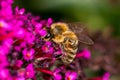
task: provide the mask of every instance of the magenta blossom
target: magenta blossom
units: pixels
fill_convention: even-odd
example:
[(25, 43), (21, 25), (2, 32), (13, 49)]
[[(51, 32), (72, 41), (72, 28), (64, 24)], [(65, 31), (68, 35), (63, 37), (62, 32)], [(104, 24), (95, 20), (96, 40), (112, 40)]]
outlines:
[(11, 80), (27, 80), (23, 77), (13, 77), (13, 79)]
[(45, 42), (45, 43), (42, 47), (43, 52), (48, 53), (53, 53), (54, 50), (52, 46), (51, 47), (52, 43), (50, 42)]
[(83, 57), (87, 59), (90, 59), (91, 58), (91, 54), (89, 50), (87, 49), (83, 49), (83, 51), (78, 53), (77, 53), (76, 57), (78, 58)]
[(50, 25), (53, 23), (52, 18), (48, 18), (47, 25), (48, 28), (50, 28)]
[(0, 28), (2, 28), (6, 30), (11, 30), (11, 25), (10, 25), (6, 22), (4, 20), (0, 20)]
[(8, 66), (8, 63), (6, 55), (1, 55), (0, 53), (0, 68), (2, 68)]
[(24, 38), (26, 33), (24, 29), (20, 28), (18, 28), (17, 31), (15, 29), (14, 35), (15, 37), (23, 39), (21, 38)]
[(4, 40), (2, 43), (2, 45), (0, 45), (0, 54), (6, 55), (7, 54), (8, 54), (11, 48), (13, 41), (10, 37), (9, 39)]
[(12, 42), (13, 44), (13, 40), (10, 38), (5, 40), (4, 39), (3, 45), (7, 47), (7, 48), (11, 48)]
[(21, 48), (26, 47), (26, 42), (21, 42), (20, 46)]
[(62, 75), (60, 74), (61, 70), (58, 68), (54, 70), (54, 75), (53, 79), (56, 80), (62, 80)]
[(11, 3), (12, 5), (12, 0), (11, 1), (7, 0), (3, 0), (1, 1), (0, 2), (0, 18), (9, 19), (11, 19), (13, 17), (12, 14), (13, 13)]
[(45, 36), (47, 33), (47, 31), (43, 29), (39, 30), (40, 37), (41, 36)]
[(103, 80), (109, 80), (110, 78), (110, 73), (109, 72), (105, 72), (103, 76)]
[(19, 9), (18, 5), (15, 9), (16, 14), (22, 15), (23, 13), (24, 15), (25, 9), (24, 8), (20, 9)]
[(33, 78), (34, 76), (34, 69), (33, 64), (28, 64), (27, 68), (26, 66), (25, 77), (28, 78)]
[(35, 53), (34, 49), (30, 49), (29, 51), (26, 49), (24, 49), (22, 53), (25, 60), (28, 60), (26, 61), (33, 59), (34, 55), (34, 51)]
[(22, 69), (22, 68), (17, 71), (17, 76), (20, 77), (24, 77), (25, 75), (25, 69)]
[(9, 75), (9, 70), (4, 68), (0, 68), (0, 80), (9, 80), (10, 74)]
[(77, 80), (77, 73), (73, 71), (67, 71), (65, 75), (65, 80)]
[(21, 60), (16, 60), (15, 62), (15, 66), (18, 66), (16, 67), (21, 68), (21, 67), (23, 63), (23, 61)]
[(26, 37), (25, 35), (24, 40), (29, 44), (33, 44), (35, 39), (35, 37), (33, 33), (27, 32), (26, 33)]
[(3, 46), (0, 46), (0, 55), (5, 55), (9, 53), (9, 47), (8, 49), (5, 45), (1, 45)]
[(40, 23), (35, 23), (35, 25), (36, 31), (42, 29), (42, 24)]

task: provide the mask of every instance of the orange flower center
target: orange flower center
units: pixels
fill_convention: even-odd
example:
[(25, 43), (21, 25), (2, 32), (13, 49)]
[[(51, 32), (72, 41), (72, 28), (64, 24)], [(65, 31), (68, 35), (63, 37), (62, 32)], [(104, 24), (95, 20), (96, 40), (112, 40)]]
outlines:
[(69, 76), (68, 75), (67, 80), (71, 80), (71, 77)]
[(0, 21), (0, 27), (4, 26), (3, 25), (2, 21), (1, 23)]
[(26, 56), (27, 57), (29, 58), (31, 56), (30, 53), (27, 53)]
[(48, 51), (49, 50), (47, 46), (45, 46), (44, 49), (46, 51)]

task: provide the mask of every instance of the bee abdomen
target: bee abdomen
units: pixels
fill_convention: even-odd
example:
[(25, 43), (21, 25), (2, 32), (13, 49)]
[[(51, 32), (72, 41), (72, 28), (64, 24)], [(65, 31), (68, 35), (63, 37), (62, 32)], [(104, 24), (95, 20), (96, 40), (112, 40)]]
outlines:
[(77, 45), (75, 46), (76, 48), (70, 48), (65, 46), (66, 44), (63, 45), (64, 54), (61, 58), (64, 63), (67, 64), (71, 63), (74, 59), (76, 55), (77, 49)]
[(65, 35), (63, 36), (67, 36), (63, 39), (65, 40), (61, 43), (61, 46), (63, 51), (63, 55), (61, 56), (61, 60), (66, 64), (67, 64), (71, 63), (74, 59), (75, 58), (78, 47), (78, 40), (76, 36), (73, 32), (69, 31), (65, 31), (67, 32), (63, 34)]
[(76, 55), (76, 52), (68, 52), (70, 51), (64, 53), (67, 54), (61, 58), (64, 58), (62, 60), (63, 62), (68, 64), (72, 62), (74, 59)]

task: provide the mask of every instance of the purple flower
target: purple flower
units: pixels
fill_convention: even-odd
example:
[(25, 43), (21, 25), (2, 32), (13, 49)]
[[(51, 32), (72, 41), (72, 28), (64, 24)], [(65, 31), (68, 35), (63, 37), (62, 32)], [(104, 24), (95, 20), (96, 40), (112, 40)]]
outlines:
[(83, 57), (87, 59), (90, 59), (91, 55), (90, 51), (87, 49), (83, 49), (83, 51), (77, 54), (76, 57), (78, 58)]
[(50, 27), (52, 26), (50, 26), (53, 22), (52, 18), (48, 18), (47, 25), (47, 27), (51, 28)]
[(17, 71), (17, 76), (20, 77), (24, 77), (25, 75), (25, 69), (22, 69), (22, 68)]
[(62, 80), (62, 75), (60, 74), (61, 70), (58, 68), (54, 70), (54, 75), (53, 79), (56, 80)]
[(0, 28), (2, 28), (6, 30), (11, 30), (11, 26), (6, 22), (4, 20), (0, 20)]
[(65, 75), (65, 80), (77, 80), (77, 73), (73, 71), (67, 71)]
[[(35, 32), (41, 35), (42, 36), (46, 35), (46, 31), (45, 31), (41, 28), (44, 26), (40, 23), (34, 23), (35, 27)], [(44, 33), (45, 33), (45, 34), (44, 35)]]
[[(27, 45), (27, 43), (25, 42), (20, 42), (20, 45), (16, 46), (14, 46), (14, 49), (19, 52), (21, 51), (21, 49), (26, 47)], [(19, 41), (18, 40), (18, 42), (19, 42)], [(16, 41), (16, 43), (17, 43), (17, 42)]]
[(13, 40), (14, 39), (10, 38), (8, 39), (7, 39), (3, 41), (3, 45), (8, 48), (11, 48), (12, 46)]
[(13, 0), (7, 0), (8, 3), (13, 3)]
[(41, 35), (39, 36), (45, 36), (47, 33), (47, 31), (43, 29), (42, 29), (37, 32)]
[(3, 80), (9, 80), (10, 74), (9, 75), (9, 70), (4, 68), (0, 68), (0, 79)]
[(0, 53), (0, 68), (2, 68), (8, 65), (8, 63), (6, 55), (1, 55)]
[(20, 46), (21, 48), (26, 47), (26, 42), (21, 42)]
[(33, 78), (34, 76), (34, 68), (32, 62), (30, 65), (29, 63), (27, 67), (26, 68), (25, 73), (25, 77), (28, 78)]
[(25, 9), (24, 8), (20, 9), (19, 9), (18, 5), (15, 9), (16, 14), (22, 15), (23, 13), (24, 15)]
[(23, 63), (23, 61), (21, 60), (16, 60), (15, 62), (15, 66), (18, 66), (16, 67), (21, 68), (21, 67)]
[(90, 51), (88, 49), (84, 49), (83, 51), (84, 55), (83, 57), (87, 59), (90, 59), (91, 55)]
[(37, 31), (38, 30), (42, 29), (42, 24), (40, 23), (35, 23), (35, 27)]
[(13, 79), (11, 80), (27, 80), (23, 77), (13, 77)]
[(21, 28), (20, 28), (16, 30), (14, 34), (15, 37), (20, 38), (24, 38), (26, 33), (25, 34), (25, 30)]
[(12, 16), (13, 11), (12, 13), (12, 7), (10, 1), (4, 1), (6, 0), (2, 1), (1, 0), (0, 8), (1, 6), (0, 13), (0, 17), (6, 19), (10, 19), (14, 16)]
[(22, 20), (20, 20), (13, 18), (15, 19), (10, 22), (12, 23), (10, 23), (13, 28), (14, 25), (13, 31), (15, 32), (19, 30), (20, 28), (21, 30), (21, 27), (23, 24)]
[(33, 59), (34, 53), (35, 52), (34, 49), (30, 49), (29, 51), (26, 49), (24, 49), (22, 53), (25, 60), (28, 60), (26, 61)]
[(26, 31), (26, 35), (24, 39), (28, 44), (33, 44), (34, 43), (35, 37), (33, 33), (27, 32)]
[(21, 51), (21, 47), (20, 46), (16, 46), (13, 48), (17, 51)]
[(109, 72), (105, 72), (103, 76), (103, 80), (109, 80), (110, 78), (110, 73)]
[(0, 44), (0, 54), (4, 55), (8, 54), (12, 46), (13, 40), (11, 39), (7, 39), (3, 41), (2, 44), (1, 46)]
[(0, 55), (7, 55), (9, 52), (9, 47), (8, 49), (5, 45), (1, 45), (0, 48)]
[(47, 42), (42, 46), (42, 50), (46, 53), (53, 53), (54, 50), (52, 46), (51, 47), (51, 42)]

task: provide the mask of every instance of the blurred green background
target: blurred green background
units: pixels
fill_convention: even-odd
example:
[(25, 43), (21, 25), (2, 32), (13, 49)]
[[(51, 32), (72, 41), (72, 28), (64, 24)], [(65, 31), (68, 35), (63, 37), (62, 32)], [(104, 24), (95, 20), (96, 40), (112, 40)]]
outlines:
[[(104, 34), (102, 35), (112, 35), (112, 38), (106, 39), (104, 42), (106, 43), (107, 41), (109, 45), (110, 43), (111, 45), (111, 41), (109, 43), (108, 40), (111, 39), (115, 40), (114, 41), (112, 44), (117, 41), (114, 39), (119, 38), (120, 40), (120, 0), (15, 0), (15, 4), (14, 2), (13, 7), (17, 6), (17, 5), (21, 8), (25, 8), (26, 10), (26, 12), (30, 12), (35, 15), (40, 15), (42, 19), (46, 19), (50, 17), (53, 18), (54, 21), (60, 21), (77, 22), (81, 22), (88, 26), (90, 32), (94, 34), (95, 32), (100, 31)], [(118, 76), (116, 75), (111, 77), (111, 80), (120, 80), (120, 78), (115, 76)], [(107, 47), (109, 51), (110, 49), (111, 51), (112, 47), (108, 48), (106, 45), (106, 48), (104, 47), (105, 45), (103, 42), (103, 48), (105, 48), (106, 49)], [(114, 54), (115, 50), (114, 49), (112, 53)], [(95, 40), (95, 36), (93, 36), (94, 41)], [(113, 48), (115, 49), (117, 47), (118, 49), (118, 46), (117, 46)], [(118, 51), (119, 55), (120, 57), (120, 51)], [(120, 64), (120, 60), (119, 59), (118, 64)], [(89, 75), (89, 70), (87, 70), (87, 71)], [(101, 38), (101, 41), (105, 39), (103, 39)], [(90, 73), (92, 76), (91, 72), (90, 70)], [(101, 42), (100, 43), (101, 46)], [(118, 41), (119, 43), (119, 40)]]
[(87, 24), (92, 31), (100, 30), (102, 31), (107, 28), (112, 28), (112, 35), (117, 36), (115, 37), (120, 37), (120, 0), (15, 0), (15, 2), (14, 6), (18, 5), (21, 7), (19, 8), (25, 7), (27, 11), (28, 12), (32, 12), (32, 14), (40, 15), (43, 18), (41, 19), (45, 19), (49, 17), (52, 17), (54, 21), (66, 20), (72, 22), (79, 22), (79, 21), (84, 23)]

